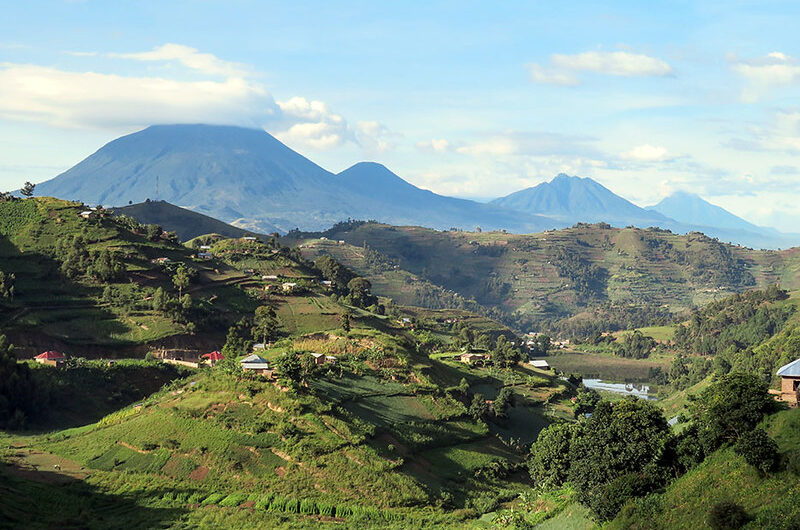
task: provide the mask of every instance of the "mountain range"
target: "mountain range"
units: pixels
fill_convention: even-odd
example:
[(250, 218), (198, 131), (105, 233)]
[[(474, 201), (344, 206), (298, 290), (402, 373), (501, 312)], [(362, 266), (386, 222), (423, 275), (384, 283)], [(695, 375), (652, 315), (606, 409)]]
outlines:
[(114, 140), (67, 171), (37, 186), (37, 193), (109, 206), (121, 206), (151, 199), (162, 200), (254, 232), (285, 232), (295, 228), (319, 231), (345, 219), (372, 219), (396, 225), (418, 225), (437, 229), (494, 230), (527, 233), (569, 226), (579, 222), (605, 222), (615, 226), (660, 227), (681, 233), (699, 231), (729, 242), (762, 248), (777, 248), (800, 244), (800, 235), (786, 234), (750, 223), (694, 195), (680, 192), (649, 208), (639, 207), (591, 179), (561, 174), (549, 181), (485, 203), (440, 195), (414, 186), (378, 163), (362, 162), (334, 175), (262, 130), (212, 125), (157, 125)]

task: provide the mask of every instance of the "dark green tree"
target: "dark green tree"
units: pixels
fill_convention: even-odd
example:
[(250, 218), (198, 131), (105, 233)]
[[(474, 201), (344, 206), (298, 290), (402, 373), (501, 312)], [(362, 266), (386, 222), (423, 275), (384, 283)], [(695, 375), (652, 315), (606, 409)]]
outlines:
[(35, 185), (35, 184), (26, 181), (20, 190), (20, 192), (23, 196), (28, 197), (29, 197), (33, 196)]
[(253, 335), (263, 343), (266, 343), (276, 337), (279, 325), (276, 313), (272, 307), (267, 305), (259, 306), (255, 311), (254, 318)]
[(778, 461), (778, 445), (762, 428), (756, 428), (740, 436), (734, 446), (734, 452), (742, 457), (751, 465), (757, 469), (764, 475), (774, 470)]
[(251, 339), (251, 326), (247, 319), (243, 318), (230, 327), (227, 336), (226, 341), (221, 353), (227, 357), (235, 357), (247, 353), (251, 350), (253, 341)]
[(775, 409), (775, 400), (767, 393), (767, 385), (754, 375), (737, 372), (733, 372), (724, 376), (704, 390), (692, 404), (691, 411), (698, 429), (699, 437), (707, 454), (724, 444), (736, 441), (739, 437), (755, 428), (765, 415)]
[(468, 411), (469, 415), (476, 421), (483, 420), (488, 416), (489, 412), (489, 408), (484, 396), (479, 393), (474, 395)]
[(536, 441), (532, 444), (528, 461), (528, 467), (531, 477), (535, 483), (550, 486), (560, 486), (567, 481), (571, 462), (571, 446), (575, 437), (580, 434), (581, 425), (572, 423), (556, 423), (547, 427), (540, 432)]

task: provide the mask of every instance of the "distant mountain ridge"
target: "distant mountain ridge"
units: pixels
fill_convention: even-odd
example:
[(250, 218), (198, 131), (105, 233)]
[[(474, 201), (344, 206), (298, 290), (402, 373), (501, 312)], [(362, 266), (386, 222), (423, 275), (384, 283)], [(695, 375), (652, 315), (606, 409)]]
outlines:
[(534, 231), (553, 226), (550, 220), (536, 216), (520, 216), (502, 209), (468, 200), (446, 197), (414, 187), (378, 164), (358, 164), (337, 176), (292, 150), (264, 131), (230, 126), (195, 125), (159, 125), (113, 140), (66, 172), (37, 186), (37, 193), (113, 206), (142, 202), (147, 198), (163, 200), (254, 231), (289, 230), (296, 227), (308, 230), (323, 229), (348, 218), (375, 219), (397, 224), (419, 224), (440, 229), (454, 227)]
[(136, 219), (139, 223), (160, 225), (163, 229), (176, 233), (181, 241), (187, 241), (199, 236), (214, 233), (225, 237), (234, 238), (249, 236), (257, 236), (262, 235), (236, 227), (213, 218), (190, 210), (178, 207), (164, 201), (146, 201), (141, 203), (120, 207), (115, 207), (113, 211), (114, 215), (125, 215)]
[(348, 218), (378, 221), (396, 225), (416, 225), (435, 229), (502, 230), (518, 233), (530, 233), (570, 226), (580, 222), (605, 222), (615, 226), (660, 227), (680, 233), (699, 231), (722, 240), (759, 248), (777, 248), (800, 244), (800, 235), (759, 227), (691, 195), (675, 195), (650, 208), (639, 207), (591, 179), (560, 174), (551, 181), (484, 203), (440, 195), (414, 186), (377, 162), (360, 162), (336, 175), (327, 171), (262, 130), (210, 125), (157, 125), (114, 140), (66, 172), (37, 186), (37, 193), (109, 206), (141, 203), (147, 199), (162, 200), (256, 233), (286, 232), (294, 228), (310, 231), (322, 230)]
[(551, 180), (491, 201), (494, 205), (523, 212), (541, 214), (567, 223), (582, 222), (606, 222), (616, 226), (636, 225), (641, 227), (658, 226), (673, 221), (659, 212), (646, 210), (615, 194), (610, 190), (592, 179), (566, 175), (562, 173)]

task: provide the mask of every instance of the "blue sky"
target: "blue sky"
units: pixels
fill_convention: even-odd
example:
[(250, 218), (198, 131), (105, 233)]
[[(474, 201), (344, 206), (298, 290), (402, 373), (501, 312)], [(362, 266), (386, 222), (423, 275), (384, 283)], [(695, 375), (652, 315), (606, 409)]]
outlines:
[(12, 2), (5, 6), (0, 28), (0, 188), (14, 189), (26, 180), (43, 181), (67, 169), (110, 140), (153, 123), (206, 122), (262, 127), (332, 172), (362, 160), (378, 160), (412, 183), (444, 194), (487, 199), (548, 180), (560, 172), (592, 177), (640, 206), (654, 203), (677, 189), (693, 191), (751, 221), (799, 232), (800, 158), (800, 41), (796, 38), (800, 9), (796, 2), (565, 2), (319, 2), (287, 3), (205, 0), (188, 2)]

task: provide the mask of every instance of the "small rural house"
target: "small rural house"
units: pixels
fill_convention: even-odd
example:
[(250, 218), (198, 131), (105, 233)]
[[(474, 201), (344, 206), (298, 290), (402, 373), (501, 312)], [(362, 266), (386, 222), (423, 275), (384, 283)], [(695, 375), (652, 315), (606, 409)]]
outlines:
[(282, 288), (284, 292), (292, 293), (297, 287), (297, 283), (291, 282), (285, 282), (287, 283), (283, 283)]
[(271, 369), (267, 360), (256, 354), (252, 354), (239, 361), (243, 371), (250, 372), (266, 376), (271, 378), (273, 374), (273, 370)]
[(47, 351), (38, 355), (34, 358), (37, 363), (44, 364), (52, 366), (61, 367), (66, 360), (65, 356), (59, 352), (55, 351)]
[(800, 358), (778, 369), (777, 373), (781, 378), (781, 400), (797, 405), (800, 398)]
[(252, 236), (246, 236), (242, 238), (245, 241), (256, 241), (256, 237)]
[(90, 210), (87, 210), (83, 211), (79, 214), (81, 218), (87, 219), (91, 219), (91, 218), (95, 217), (95, 212)]
[(254, 343), (252, 347), (253, 351), (262, 351), (266, 349), (266, 345), (263, 343)]
[(213, 366), (218, 362), (226, 358), (218, 351), (214, 351), (203, 355), (200, 358), (205, 360), (203, 362)]
[(278, 280), (278, 276), (276, 275), (262, 275), (261, 279), (265, 281), (271, 281)]
[(478, 362), (482, 362), (486, 360), (487, 356), (483, 354), (470, 352), (464, 352), (459, 356), (461, 363), (472, 364)]
[(331, 287), (332, 285), (332, 281), (328, 280), (323, 280), (319, 282), (321, 285), (327, 287)]
[(317, 365), (322, 365), (328, 363), (335, 364), (337, 359), (335, 356), (330, 355), (326, 355), (322, 353), (313, 353), (309, 354), (314, 358), (314, 363)]
[(152, 263), (163, 264), (169, 263), (171, 262), (170, 258), (166, 257), (159, 257), (151, 260)]
[(548, 362), (544, 360), (531, 360), (530, 359), (529, 364), (535, 368), (543, 370), (550, 370), (550, 366)]
[(202, 245), (198, 248), (202, 251), (207, 251), (211, 250), (211, 246), (209, 245)]
[(198, 259), (212, 259), (213, 257), (213, 253), (206, 251), (202, 251), (197, 254)]

